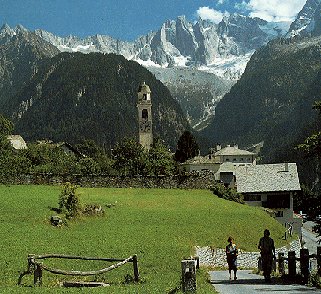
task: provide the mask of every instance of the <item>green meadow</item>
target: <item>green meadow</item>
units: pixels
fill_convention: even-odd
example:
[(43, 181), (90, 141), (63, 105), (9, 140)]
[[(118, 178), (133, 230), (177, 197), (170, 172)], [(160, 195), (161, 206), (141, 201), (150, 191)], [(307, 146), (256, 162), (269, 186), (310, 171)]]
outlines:
[[(175, 293), (179, 293), (181, 271), (181, 260), (195, 254), (194, 246), (211, 246), (219, 248), (226, 246), (228, 236), (233, 236), (240, 249), (247, 251), (256, 251), (258, 241), (265, 228), (269, 228), (277, 246), (281, 246), (286, 243), (282, 238), (284, 232), (283, 227), (259, 208), (255, 208), (220, 199), (207, 190), (147, 189), (77, 188), (82, 203), (93, 203), (102, 205), (105, 211), (104, 216), (83, 216), (69, 221), (61, 227), (53, 227), (48, 220), (57, 213), (51, 210), (58, 207), (58, 198), (61, 190), (60, 186), (0, 186), (0, 223), (1, 237), (0, 250), (1, 254), (0, 265), (0, 293), (38, 293)], [(133, 273), (132, 262), (110, 272), (101, 275), (86, 277), (68, 277), (43, 271), (43, 286), (33, 288), (33, 275), (28, 275), (23, 278), (21, 286), (17, 286), (19, 274), (27, 268), (27, 254), (49, 254), (49, 253), (112, 258), (126, 258), (137, 253), (141, 281), (135, 284), (131, 280)], [(65, 270), (96, 270), (107, 267), (113, 263), (97, 261), (72, 261), (55, 259), (43, 261), (49, 266)], [(59, 287), (63, 280), (87, 281), (101, 281), (111, 284), (106, 288), (86, 288), (80, 289)], [(207, 268), (201, 268), (197, 274), (197, 285), (198, 293), (215, 293), (213, 286), (208, 283)]]

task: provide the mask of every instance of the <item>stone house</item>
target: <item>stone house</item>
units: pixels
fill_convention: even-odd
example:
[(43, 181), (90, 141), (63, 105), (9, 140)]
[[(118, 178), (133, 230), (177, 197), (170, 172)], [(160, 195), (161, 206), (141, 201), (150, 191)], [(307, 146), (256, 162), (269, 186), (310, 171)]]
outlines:
[(217, 145), (216, 152), (215, 151), (214, 156), (219, 163), (231, 162), (237, 165), (255, 165), (256, 163), (256, 153), (250, 152), (246, 150), (238, 149), (238, 145), (230, 146), (232, 145), (228, 145), (222, 149), (220, 145)]
[(295, 217), (293, 210), (293, 196), (301, 190), (296, 163), (281, 163), (277, 164), (270, 164), (254, 165), (240, 166), (236, 167), (235, 172), (236, 188), (238, 192), (244, 194), (244, 201), (248, 204), (254, 206), (260, 206), (273, 211), (276, 219), (281, 223), (286, 226), (292, 225), (295, 232), (301, 234), (302, 219)]
[(219, 170), (220, 164), (221, 163), (217, 162), (215, 158), (208, 155), (209, 156), (197, 156), (193, 158), (186, 161), (180, 165), (181, 169), (187, 172), (204, 171), (211, 171), (215, 173)]
[[(234, 174), (234, 167), (238, 165), (251, 165), (256, 164), (256, 153), (250, 152), (246, 150), (239, 149), (237, 145), (232, 146), (228, 145), (221, 149), (221, 145), (217, 145), (216, 150), (211, 150), (210, 154), (204, 156), (197, 156), (181, 164), (181, 168), (188, 172), (198, 171), (202, 171), (206, 170), (209, 171), (218, 172), (224, 177), (229, 173), (228, 177)], [(217, 179), (221, 180), (220, 174)], [(224, 168), (220, 166), (224, 164)]]

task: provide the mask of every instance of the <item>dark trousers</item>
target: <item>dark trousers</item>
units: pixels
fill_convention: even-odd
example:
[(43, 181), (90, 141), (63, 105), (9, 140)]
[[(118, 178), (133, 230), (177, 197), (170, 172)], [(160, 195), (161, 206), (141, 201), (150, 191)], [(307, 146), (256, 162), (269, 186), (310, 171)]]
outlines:
[(261, 254), (262, 262), (262, 266), (263, 274), (265, 278), (270, 278), (270, 277), (272, 270), (273, 255), (267, 255), (263, 254), (262, 256)]

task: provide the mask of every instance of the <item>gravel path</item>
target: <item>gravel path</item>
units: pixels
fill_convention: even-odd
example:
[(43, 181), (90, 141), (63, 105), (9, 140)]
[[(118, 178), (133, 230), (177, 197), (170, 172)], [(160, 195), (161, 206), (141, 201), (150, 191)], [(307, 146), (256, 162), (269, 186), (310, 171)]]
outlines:
[(241, 270), (237, 272), (238, 278), (236, 281), (230, 281), (228, 271), (210, 271), (211, 282), (215, 288), (218, 293), (223, 294), (249, 294), (266, 293), (270, 294), (277, 293), (297, 294), (308, 293), (320, 293), (320, 290), (313, 288), (301, 285), (283, 285), (275, 284), (272, 279), (272, 283), (265, 283), (264, 279), (262, 276), (254, 274), (249, 270)]

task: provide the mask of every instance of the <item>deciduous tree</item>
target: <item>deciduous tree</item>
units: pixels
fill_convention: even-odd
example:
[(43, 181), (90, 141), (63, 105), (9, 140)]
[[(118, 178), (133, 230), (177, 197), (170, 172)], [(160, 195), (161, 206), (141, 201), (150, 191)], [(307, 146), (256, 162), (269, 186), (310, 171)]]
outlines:
[(127, 175), (131, 175), (129, 176), (140, 174), (146, 174), (147, 170), (148, 162), (148, 155), (143, 146), (136, 141), (135, 139), (131, 138), (125, 138), (124, 140), (116, 144), (113, 150), (112, 155), (114, 161), (113, 165), (115, 169), (119, 171), (120, 174)]
[(173, 158), (173, 155), (160, 139), (155, 139), (153, 144), (150, 150), (149, 151), (149, 159), (150, 173), (153, 175), (169, 175), (173, 174), (176, 168), (176, 164)]

